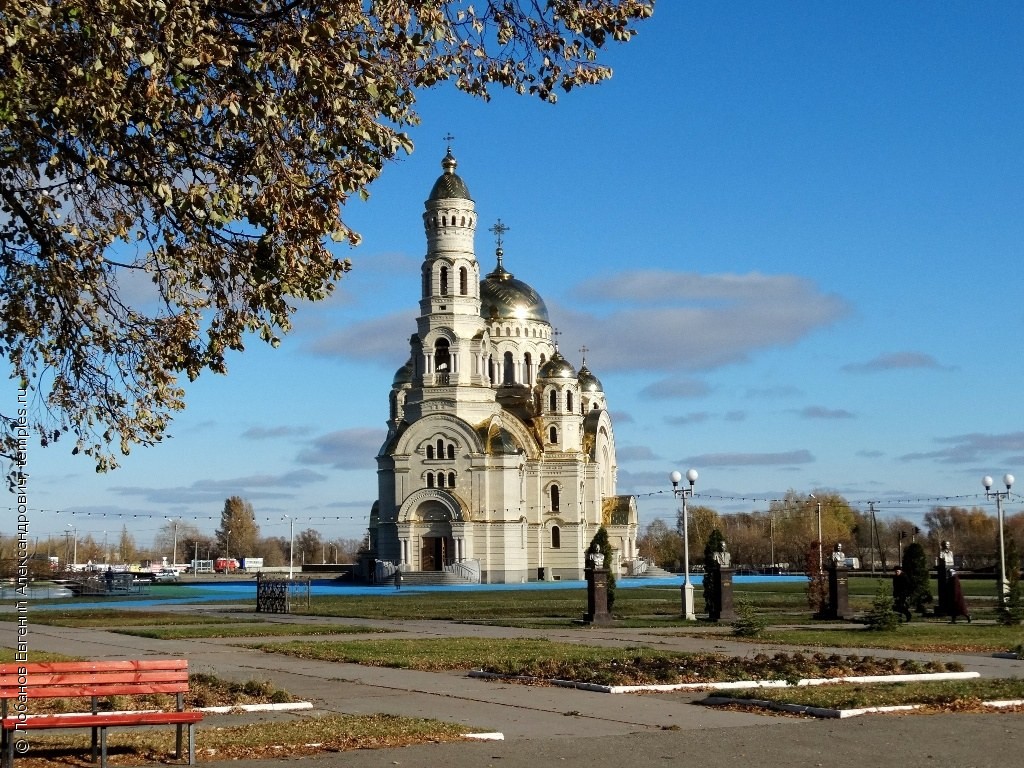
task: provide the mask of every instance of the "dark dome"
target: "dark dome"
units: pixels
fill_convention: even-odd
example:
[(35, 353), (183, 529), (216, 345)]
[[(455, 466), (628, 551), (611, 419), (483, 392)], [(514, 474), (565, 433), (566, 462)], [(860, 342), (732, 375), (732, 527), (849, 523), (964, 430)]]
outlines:
[(542, 365), (538, 373), (538, 378), (544, 379), (559, 378), (572, 378), (576, 377), (576, 372), (572, 365), (556, 350), (551, 359)]
[(449, 149), (441, 164), (445, 172), (438, 178), (433, 187), (428, 198), (428, 202), (442, 199), (457, 198), (472, 200), (468, 188), (465, 183), (455, 172), (457, 162)]
[(548, 310), (543, 300), (537, 292), (527, 284), (516, 279), (502, 267), (499, 254), (498, 267), (482, 280), (480, 285), (481, 315), (485, 320), (500, 319), (513, 319), (549, 322)]
[(393, 388), (412, 383), (413, 373), (413, 360), (410, 358), (403, 366), (396, 371), (392, 384)]
[(520, 453), (520, 449), (512, 435), (506, 429), (502, 428), (491, 434), (488, 444), (488, 452), (492, 455), (511, 455)]
[(600, 381), (584, 364), (581, 368), (578, 375), (579, 384), (581, 392), (595, 393), (599, 393), (603, 392), (603, 387)]

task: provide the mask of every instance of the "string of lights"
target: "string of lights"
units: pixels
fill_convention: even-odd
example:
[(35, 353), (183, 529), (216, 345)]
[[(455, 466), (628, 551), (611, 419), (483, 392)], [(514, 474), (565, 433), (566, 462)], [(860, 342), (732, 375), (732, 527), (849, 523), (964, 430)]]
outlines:
[[(35, 508), (28, 511), (41, 514), (66, 515), (71, 517), (126, 520), (130, 519), (170, 521), (174, 520), (217, 521), (221, 519), (221, 513), (172, 515), (156, 512), (129, 512), (89, 510), (85, 511)], [(851, 507), (875, 505), (876, 511), (932, 505), (939, 506), (953, 502), (976, 501), (987, 501), (984, 493), (937, 496), (925, 496), (864, 500), (844, 500), (845, 504)], [(763, 496), (741, 496), (695, 492), (692, 498), (703, 500), (736, 503), (765, 504), (787, 504), (796, 507), (801, 503), (794, 504), (794, 499)], [(368, 519), (368, 513), (360, 512), (349, 514), (326, 514), (322, 513), (300, 514), (299, 519), (308, 522), (330, 523), (335, 522), (363, 521)], [(671, 491), (659, 490), (651, 492), (631, 494), (638, 498), (649, 498), (666, 495), (671, 496)], [(277, 515), (265, 515), (261, 524), (273, 525), (280, 521)], [(1009, 496), (1011, 500), (1024, 501), (1024, 496), (1011, 492)], [(531, 506), (524, 509), (531, 511), (548, 508)], [(15, 512), (15, 507), (7, 507), (8, 511)]]

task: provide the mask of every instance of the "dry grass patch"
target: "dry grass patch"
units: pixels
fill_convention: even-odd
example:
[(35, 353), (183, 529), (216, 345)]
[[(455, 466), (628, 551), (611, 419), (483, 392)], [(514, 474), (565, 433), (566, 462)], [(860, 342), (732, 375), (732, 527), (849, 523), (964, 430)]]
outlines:
[(111, 630), (123, 634), (158, 639), (174, 640), (183, 639), (210, 639), (244, 637), (308, 636), (324, 635), (385, 633), (393, 630), (361, 626), (320, 624), (316, 625), (279, 623), (237, 624), (189, 625), (173, 627), (142, 627)]
[[(196, 762), (232, 760), (243, 766), (247, 761), (279, 758), (283, 760), (317, 753), (407, 746), (417, 744), (461, 741), (464, 734), (473, 730), (464, 726), (432, 720), (383, 715), (323, 715), (290, 722), (263, 722), (240, 726), (216, 727), (213, 719), (204, 720), (197, 729)], [(148, 765), (172, 759), (174, 736), (173, 729), (147, 730), (115, 730), (108, 735), (109, 764), (116, 766)], [(86, 732), (67, 735), (47, 734), (32, 738), (30, 753), (16, 762), (23, 768), (49, 768), (53, 766), (96, 767), (89, 760), (89, 736)]]
[(605, 685), (672, 684), (756, 679), (793, 680), (802, 678), (884, 674), (903, 674), (960, 670), (960, 664), (827, 654), (779, 653), (772, 655), (762, 654), (752, 657), (733, 657), (717, 654), (687, 654), (640, 648), (609, 648), (533, 639), (491, 640), (472, 638), (291, 643), (253, 646), (269, 652), (283, 653), (302, 658), (431, 671), (482, 669), (502, 676), (568, 680)]
[[(755, 692), (747, 691), (717, 691), (713, 696), (734, 699), (736, 704), (742, 705), (744, 699), (755, 699), (772, 702), (839, 710), (875, 707), (921, 705), (920, 712), (955, 711), (994, 711), (983, 705), (985, 701), (1024, 700), (1024, 679), (972, 679), (965, 680), (862, 684), (841, 683), (821, 686), (778, 689), (759, 689)], [(1023, 711), (1024, 707), (1017, 706), (998, 711)]]

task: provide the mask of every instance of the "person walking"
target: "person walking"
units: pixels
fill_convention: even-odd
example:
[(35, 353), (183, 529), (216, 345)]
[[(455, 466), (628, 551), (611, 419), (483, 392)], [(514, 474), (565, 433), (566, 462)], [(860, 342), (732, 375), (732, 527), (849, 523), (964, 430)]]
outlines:
[(892, 581), (892, 585), (893, 603), (895, 612), (904, 616), (906, 622), (911, 622), (912, 616), (909, 605), (910, 591), (911, 591), (909, 579), (900, 565), (896, 565), (893, 572)]
[(956, 623), (957, 617), (962, 616), (966, 617), (968, 623), (971, 623), (972, 618), (964, 597), (959, 576), (956, 571), (952, 569), (948, 571), (948, 577), (950, 584), (950, 589), (951, 599), (949, 607), (951, 618), (951, 623)]
[(402, 574), (401, 570), (396, 569), (394, 578), (394, 582), (396, 590), (400, 590), (402, 581)]

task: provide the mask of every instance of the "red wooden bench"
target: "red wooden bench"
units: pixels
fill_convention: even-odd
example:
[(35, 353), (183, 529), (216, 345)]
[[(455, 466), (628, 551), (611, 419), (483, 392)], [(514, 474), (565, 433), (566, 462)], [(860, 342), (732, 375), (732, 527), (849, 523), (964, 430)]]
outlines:
[[(132, 660), (122, 661), (23, 663), (0, 663), (0, 697), (2, 709), (2, 753), (6, 758), (7, 768), (13, 768), (16, 755), (24, 748), (25, 742), (21, 734), (24, 730), (92, 728), (92, 762), (96, 761), (98, 747), (101, 768), (106, 768), (107, 751), (106, 734), (108, 728), (162, 725), (177, 725), (175, 758), (182, 758), (183, 727), (188, 729), (188, 765), (195, 765), (195, 725), (204, 717), (201, 712), (184, 710), (184, 695), (188, 689), (188, 662), (184, 660)], [(142, 695), (155, 693), (175, 694), (176, 707), (172, 710), (136, 712), (100, 710), (100, 700), (117, 695)], [(49, 698), (90, 698), (90, 712), (61, 714), (24, 714), (25, 699), (44, 699)]]

